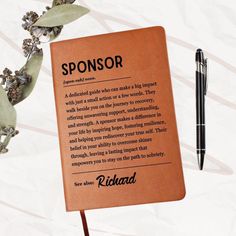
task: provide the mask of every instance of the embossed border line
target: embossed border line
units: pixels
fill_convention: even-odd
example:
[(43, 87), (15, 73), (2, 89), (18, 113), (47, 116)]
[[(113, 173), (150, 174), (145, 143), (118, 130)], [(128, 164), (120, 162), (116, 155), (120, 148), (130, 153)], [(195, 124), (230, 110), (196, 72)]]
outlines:
[(91, 171), (77, 172), (72, 173), (73, 175), (80, 174), (92, 173), (97, 172), (109, 171), (116, 170), (129, 169), (134, 168), (147, 167), (152, 166), (165, 165), (173, 163), (171, 162), (166, 162), (162, 163), (150, 164), (145, 165), (131, 166), (117, 168), (105, 169)]

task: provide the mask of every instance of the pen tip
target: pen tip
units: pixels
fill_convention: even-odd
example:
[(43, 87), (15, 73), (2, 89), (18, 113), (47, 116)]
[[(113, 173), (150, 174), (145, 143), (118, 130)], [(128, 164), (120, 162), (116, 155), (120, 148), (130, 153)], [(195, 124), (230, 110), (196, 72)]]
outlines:
[(199, 170), (203, 170), (203, 165), (199, 165)]
[(203, 50), (199, 48), (198, 47), (197, 52), (201, 52)]
[(204, 154), (202, 153), (200, 154), (198, 154), (198, 162), (199, 170), (203, 170), (204, 160)]

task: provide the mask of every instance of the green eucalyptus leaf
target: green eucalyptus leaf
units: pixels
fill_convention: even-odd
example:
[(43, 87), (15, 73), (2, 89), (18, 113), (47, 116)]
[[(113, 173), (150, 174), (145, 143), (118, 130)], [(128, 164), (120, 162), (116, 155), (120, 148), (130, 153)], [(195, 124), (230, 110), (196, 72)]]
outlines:
[(1, 85), (0, 86), (0, 129), (7, 127), (14, 127), (15, 129), (16, 123), (16, 113), (15, 109), (9, 101), (7, 95), (6, 91), (5, 91)]
[(68, 4), (64, 4), (62, 5), (56, 6), (47, 11), (47, 12), (38, 19), (34, 25), (34, 26), (47, 27), (53, 27), (67, 24), (81, 17), (89, 12), (89, 9), (86, 8), (81, 6)]
[(31, 76), (32, 77), (32, 81), (24, 87), (22, 91), (23, 93), (21, 98), (18, 102), (18, 103), (22, 101), (30, 95), (34, 88), (40, 71), (41, 65), (42, 67), (43, 56), (43, 52), (41, 51), (37, 53), (34, 53), (31, 57), (27, 62), (26, 64), (22, 69), (24, 68), (27, 74)]

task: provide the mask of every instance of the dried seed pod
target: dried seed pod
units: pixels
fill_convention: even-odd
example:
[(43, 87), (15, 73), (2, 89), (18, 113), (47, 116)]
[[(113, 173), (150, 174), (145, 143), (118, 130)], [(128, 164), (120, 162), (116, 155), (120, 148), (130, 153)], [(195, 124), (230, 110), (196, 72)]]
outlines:
[(25, 30), (30, 31), (31, 26), (37, 21), (39, 17), (37, 13), (32, 11), (28, 12), (27, 11), (26, 15), (24, 15), (22, 19), (24, 23), (23, 22), (22, 26)]
[(39, 52), (40, 50), (40, 48), (38, 48), (38, 45), (40, 45), (40, 42), (38, 37), (32, 36), (32, 38), (30, 39), (25, 39), (24, 38), (22, 47), (24, 54), (25, 57), (29, 57), (36, 52)]
[(53, 2), (53, 6), (56, 6), (64, 4), (72, 4), (76, 1), (74, 0), (54, 0)]
[[(0, 129), (0, 154), (7, 153), (8, 151), (8, 149), (6, 148), (9, 143), (11, 138), (18, 134), (19, 132), (17, 129), (16, 131), (14, 127), (5, 127)], [(3, 136), (3, 141), (2, 139)]]
[(0, 76), (2, 78), (4, 78), (4, 83), (1, 83), (4, 85), (4, 89), (7, 93), (8, 101), (9, 99), (10, 103), (14, 105), (15, 104), (21, 99), (23, 92), (23, 90), (24, 86), (31, 82), (32, 78), (31, 76), (27, 74), (25, 70), (17, 71), (16, 70), (14, 76), (11, 71), (8, 68), (4, 69), (2, 76), (1, 74)]

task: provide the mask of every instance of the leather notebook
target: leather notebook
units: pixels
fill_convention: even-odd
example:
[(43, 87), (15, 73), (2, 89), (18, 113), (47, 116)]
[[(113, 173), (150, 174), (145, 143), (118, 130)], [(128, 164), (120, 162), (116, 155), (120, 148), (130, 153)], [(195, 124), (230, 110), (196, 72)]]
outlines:
[(185, 190), (172, 91), (165, 32), (162, 27), (151, 27), (142, 29), (100, 35), (68, 40), (51, 43), (51, 53), (55, 99), (63, 176), (66, 207), (67, 211), (82, 210), (158, 202), (180, 200), (185, 196)]

